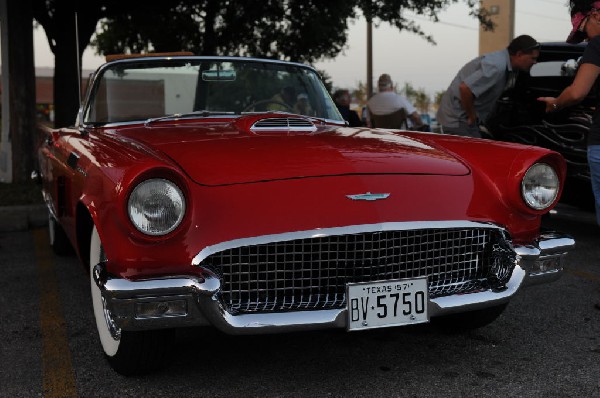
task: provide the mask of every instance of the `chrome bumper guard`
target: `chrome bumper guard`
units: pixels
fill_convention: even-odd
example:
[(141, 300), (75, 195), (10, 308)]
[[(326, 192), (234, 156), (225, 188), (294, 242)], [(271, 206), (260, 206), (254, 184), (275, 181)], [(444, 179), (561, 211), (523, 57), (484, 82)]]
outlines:
[[(340, 309), (232, 315), (223, 308), (217, 297), (220, 287), (219, 278), (205, 269), (204, 277), (190, 276), (134, 281), (108, 277), (95, 279), (102, 292), (106, 305), (118, 327), (124, 330), (141, 330), (193, 326), (212, 326), (229, 334), (258, 334), (346, 327), (347, 313), (346, 308)], [(565, 255), (574, 248), (575, 240), (569, 236), (550, 232), (544, 234), (532, 245), (514, 246), (517, 257), (515, 268), (505, 290), (499, 291), (480, 291), (474, 293), (440, 297), (430, 300), (428, 309), (430, 317), (481, 309), (505, 303), (523, 286), (553, 281), (559, 278), (562, 273)]]
[(518, 256), (518, 265), (527, 272), (525, 283), (530, 285), (555, 281), (562, 275), (563, 271), (564, 258), (567, 253), (575, 247), (575, 242), (572, 237), (554, 232), (545, 232), (540, 237), (533, 245), (521, 246), (515, 246), (515, 250)]

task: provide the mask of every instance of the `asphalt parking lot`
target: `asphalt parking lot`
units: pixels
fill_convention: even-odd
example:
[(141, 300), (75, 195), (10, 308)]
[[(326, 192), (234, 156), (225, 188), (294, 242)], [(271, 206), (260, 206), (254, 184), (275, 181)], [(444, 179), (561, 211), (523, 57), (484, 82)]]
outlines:
[(75, 257), (56, 257), (49, 248), (42, 214), (37, 217), (28, 215), (28, 228), (0, 233), (1, 298), (0, 341), (0, 396), (5, 397), (179, 397), (183, 396), (356, 397), (362, 396), (453, 397), (465, 396), (492, 397), (502, 396), (527, 397), (600, 397), (600, 310), (594, 306), (600, 302), (600, 229), (595, 225), (593, 214), (561, 205), (556, 212), (544, 219), (544, 226), (572, 234), (577, 239), (577, 249), (568, 258), (567, 271), (558, 282), (530, 287), (518, 294), (501, 317), (486, 327), (466, 333), (448, 333), (429, 327), (394, 328), (351, 333), (339, 330), (266, 336), (227, 336), (211, 330), (187, 329), (178, 333), (169, 363), (161, 372), (144, 377), (126, 378), (113, 372), (102, 356), (93, 322), (87, 277)]

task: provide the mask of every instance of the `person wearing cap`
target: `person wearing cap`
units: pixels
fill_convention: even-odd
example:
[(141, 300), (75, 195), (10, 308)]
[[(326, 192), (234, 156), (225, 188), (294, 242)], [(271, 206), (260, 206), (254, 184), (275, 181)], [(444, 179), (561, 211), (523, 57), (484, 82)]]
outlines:
[(413, 104), (405, 97), (398, 94), (394, 91), (394, 86), (391, 78), (389, 74), (382, 74), (378, 80), (378, 93), (371, 97), (367, 103), (367, 126), (372, 127), (370, 115), (388, 115), (394, 113), (400, 109), (404, 109), (414, 129), (419, 129), (423, 128), (423, 123), (419, 114)]
[(511, 87), (519, 70), (528, 72), (537, 61), (540, 45), (535, 39), (527, 35), (521, 35), (511, 41), (507, 48), (498, 51), (485, 54), (470, 61), (461, 68), (442, 97), (437, 114), (437, 118), (443, 133), (481, 138), (480, 125), (484, 124), (494, 108), (497, 101), (505, 90)]
[[(546, 112), (555, 112), (566, 107), (574, 105), (582, 101), (595, 86), (596, 95), (600, 94), (598, 87), (600, 72), (600, 1), (575, 1), (571, 0), (570, 5), (572, 29), (566, 41), (572, 45), (587, 39), (588, 43), (581, 59), (579, 68), (572, 84), (564, 89), (558, 97), (541, 97), (537, 99), (546, 103)], [(592, 184), (592, 189), (594, 194), (597, 223), (600, 227), (600, 102), (592, 117), (592, 122), (588, 136), (588, 147), (587, 152)]]

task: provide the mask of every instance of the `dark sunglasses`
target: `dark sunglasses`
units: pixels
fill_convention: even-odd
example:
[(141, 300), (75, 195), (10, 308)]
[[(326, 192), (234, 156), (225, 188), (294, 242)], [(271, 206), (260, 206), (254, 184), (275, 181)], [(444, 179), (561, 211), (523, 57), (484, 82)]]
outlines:
[(541, 48), (541, 44), (539, 43), (537, 43), (533, 45), (526, 48), (522, 50), (520, 50), (524, 53), (529, 53), (534, 50), (539, 50)]

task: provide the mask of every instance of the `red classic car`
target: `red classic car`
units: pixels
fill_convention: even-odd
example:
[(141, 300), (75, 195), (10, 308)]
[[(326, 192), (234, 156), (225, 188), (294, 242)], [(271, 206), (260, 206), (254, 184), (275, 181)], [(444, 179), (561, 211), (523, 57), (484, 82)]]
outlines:
[(469, 328), (481, 327), (497, 318), (515, 293), (529, 283), (552, 281), (562, 273), (564, 255), (575, 246), (571, 237), (540, 229), (540, 218), (558, 202), (566, 172), (563, 156), (550, 150), (532, 146), (427, 133), (347, 127), (314, 69), (303, 64), (247, 58), (180, 56), (155, 56), (112, 60), (101, 66), (92, 78), (74, 128), (51, 130), (39, 150), (39, 169), (50, 216), (51, 245), (61, 254), (71, 244), (89, 271), (93, 307), (101, 345), (111, 365), (123, 375), (151, 371), (162, 364), (175, 328), (208, 325), (230, 334), (272, 333), (331, 328), (351, 331), (415, 324), (438, 320)]

